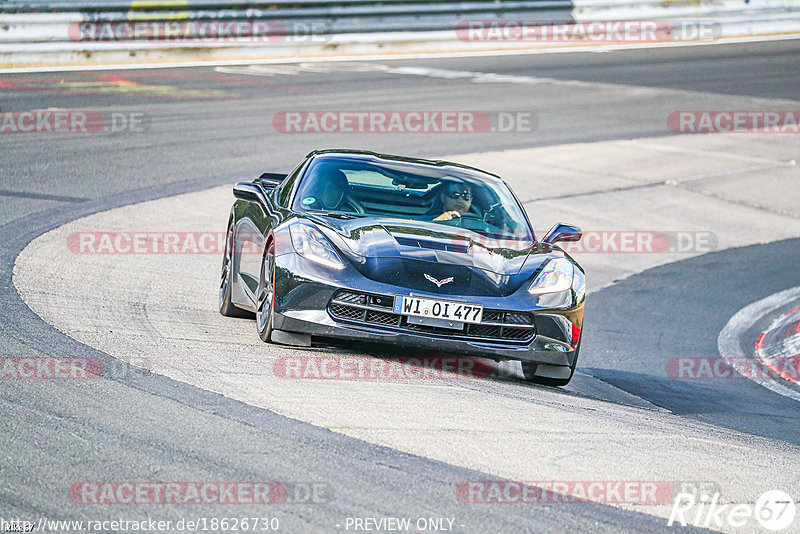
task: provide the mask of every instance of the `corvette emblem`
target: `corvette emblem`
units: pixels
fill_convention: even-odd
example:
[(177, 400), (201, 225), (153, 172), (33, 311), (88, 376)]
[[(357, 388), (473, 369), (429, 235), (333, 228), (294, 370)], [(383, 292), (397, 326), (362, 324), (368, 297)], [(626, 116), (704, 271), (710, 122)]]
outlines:
[(429, 281), (437, 285), (437, 287), (441, 287), (443, 285), (454, 281), (454, 277), (449, 277), (442, 280), (441, 281), (427, 274), (424, 274), (424, 277)]

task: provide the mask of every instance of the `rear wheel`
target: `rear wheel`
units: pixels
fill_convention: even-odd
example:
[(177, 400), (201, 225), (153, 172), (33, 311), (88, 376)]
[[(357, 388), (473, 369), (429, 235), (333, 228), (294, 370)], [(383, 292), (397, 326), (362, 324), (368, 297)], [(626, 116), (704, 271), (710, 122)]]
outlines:
[(219, 311), (223, 316), (234, 317), (252, 317), (251, 313), (235, 306), (231, 301), (231, 291), (233, 267), (233, 254), (234, 244), (233, 221), (231, 221), (227, 230), (220, 283), (219, 292)]
[(267, 342), (271, 342), (273, 327), (274, 293), (274, 255), (268, 252), (262, 261), (261, 273), (260, 277), (256, 307), (256, 323), (258, 334), (262, 341)]
[[(581, 341), (580, 338), (575, 351), (575, 358), (572, 366), (567, 367), (563, 367), (563, 371), (569, 372), (566, 377), (555, 378), (547, 376), (537, 376), (537, 371), (540, 364), (532, 362), (521, 361), (524, 378), (526, 381), (542, 385), (557, 387), (562, 387), (567, 385), (571, 380), (577, 365)], [(548, 366), (552, 368), (557, 366)]]

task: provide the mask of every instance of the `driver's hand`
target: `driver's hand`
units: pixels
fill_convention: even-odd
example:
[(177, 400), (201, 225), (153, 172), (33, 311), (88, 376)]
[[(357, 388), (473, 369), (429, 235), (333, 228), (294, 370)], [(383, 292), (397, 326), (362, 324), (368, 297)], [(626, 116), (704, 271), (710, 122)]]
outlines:
[(447, 221), (451, 220), (455, 217), (456, 218), (460, 218), (461, 214), (457, 211), (448, 211), (432, 220), (435, 221)]

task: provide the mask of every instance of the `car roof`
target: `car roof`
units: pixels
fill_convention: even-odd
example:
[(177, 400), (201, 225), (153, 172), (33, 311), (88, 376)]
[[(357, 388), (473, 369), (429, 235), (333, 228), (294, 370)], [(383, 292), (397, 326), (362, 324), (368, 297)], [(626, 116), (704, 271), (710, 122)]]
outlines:
[(353, 149), (321, 149), (310, 152), (306, 157), (309, 158), (317, 156), (334, 159), (337, 156), (347, 157), (348, 159), (379, 160), (390, 162), (397, 162), (429, 166), (443, 168), (451, 167), (464, 170), (472, 171), (478, 173), (489, 182), (495, 181), (505, 183), (499, 176), (481, 169), (457, 163), (441, 160), (434, 160), (378, 153), (370, 151)]

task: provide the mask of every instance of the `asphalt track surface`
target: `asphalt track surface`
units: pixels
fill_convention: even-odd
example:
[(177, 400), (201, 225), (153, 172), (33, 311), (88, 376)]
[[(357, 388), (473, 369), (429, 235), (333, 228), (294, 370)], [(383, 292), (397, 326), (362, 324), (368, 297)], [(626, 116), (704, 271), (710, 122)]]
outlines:
[[(19, 298), (10, 280), (15, 257), (32, 238), (80, 216), (139, 201), (231, 182), (264, 170), (283, 171), (311, 149), (344, 141), (320, 135), (276, 134), (270, 120), (277, 111), (299, 109), (454, 109), (497, 111), (535, 110), (540, 128), (530, 135), (347, 136), (346, 145), (381, 151), (425, 156), (666, 134), (664, 118), (671, 109), (695, 109), (700, 92), (704, 109), (722, 109), (755, 104), (796, 107), (800, 82), (800, 43), (788, 42), (619, 52), (385, 62), (381, 64), (544, 78), (557, 83), (474, 83), (432, 76), (396, 76), (356, 68), (253, 77), (200, 68), (125, 72), (3, 75), (2, 111), (59, 108), (145, 113), (151, 119), (147, 131), (92, 136), (2, 135), (1, 220), (3, 273), (0, 348), (4, 356), (96, 356), (109, 362), (110, 358), (67, 337), (39, 319)], [(166, 378), (126, 378), (83, 381), (3, 381), (2, 390), (2, 453), (6, 461), (0, 498), (4, 516), (65, 518), (221, 516), (219, 507), (86, 507), (70, 503), (64, 481), (101, 480), (278, 480), (328, 483), (334, 496), (325, 502), (285, 505), (275, 509), (287, 532), (330, 531), (347, 516), (455, 517), (463, 532), (558, 531), (662, 531), (664, 519), (604, 505), (470, 506), (456, 502), (452, 490), (460, 481), (490, 478), (483, 474), (359, 441)], [(797, 446), (800, 435), (796, 403), (751, 383), (668, 381), (652, 371), (674, 353), (716, 356), (717, 337), (730, 316), (749, 303), (798, 284), (797, 239), (711, 254), (647, 271), (593, 293), (581, 365), (583, 371), (680, 416)]]

